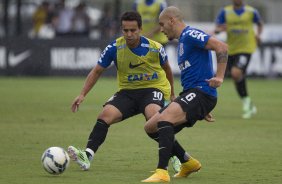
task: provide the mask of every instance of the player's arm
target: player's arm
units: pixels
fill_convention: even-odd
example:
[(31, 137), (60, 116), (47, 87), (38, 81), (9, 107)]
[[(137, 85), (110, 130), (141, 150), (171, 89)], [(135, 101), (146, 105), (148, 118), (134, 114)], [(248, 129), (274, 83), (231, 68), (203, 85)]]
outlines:
[(263, 28), (263, 24), (264, 23), (261, 22), (257, 23), (257, 28), (256, 37), (256, 41), (259, 46), (261, 42), (261, 35)]
[(261, 34), (263, 30), (263, 22), (261, 18), (259, 13), (257, 12), (259, 11), (255, 11), (254, 14), (254, 22), (256, 23), (257, 27), (256, 36), (257, 44), (259, 45), (261, 42)]
[(156, 23), (155, 27), (150, 30), (152, 31), (149, 32), (144, 34), (145, 37), (152, 39), (153, 36), (159, 32), (160, 32), (160, 26)]
[(85, 81), (84, 85), (81, 91), (79, 96), (76, 97), (72, 104), (72, 108), (71, 106), (72, 112), (76, 112), (77, 111), (79, 106), (82, 101), (83, 103), (83, 101), (85, 97), (88, 93), (93, 87), (96, 83), (99, 78), (105, 69), (106, 68), (104, 68), (98, 64), (90, 71), (90, 72), (87, 77)]
[(160, 46), (159, 52), (160, 64), (165, 72), (166, 73), (166, 77), (168, 80), (170, 84), (171, 88), (171, 94), (170, 99), (172, 102), (175, 98), (174, 89), (173, 74), (168, 60), (168, 57), (163, 46), (161, 48)]
[(170, 66), (168, 61), (166, 61), (162, 66), (162, 67), (166, 74), (166, 78), (167, 78), (170, 84), (171, 88), (171, 95), (170, 99), (172, 102), (175, 98), (174, 89), (173, 74)]
[[(158, 23), (158, 17), (156, 17), (155, 22), (156, 20), (155, 25), (151, 30), (151, 31), (145, 34), (145, 37), (152, 38), (153, 36), (161, 31), (160, 25)], [(166, 1), (162, 1), (164, 2), (161, 2), (160, 6), (160, 10), (159, 15), (167, 6), (167, 5)]]
[(261, 21), (257, 23), (257, 34), (260, 38), (260, 36), (263, 30), (263, 21), (262, 23)]
[(220, 32), (224, 32), (226, 31), (226, 27), (225, 12), (223, 8), (219, 13), (216, 19), (216, 24), (214, 32), (214, 34), (219, 34)]
[(223, 42), (213, 37), (210, 37), (205, 47), (207, 49), (215, 51), (217, 59), (217, 69), (216, 76), (212, 78), (207, 80), (210, 86), (216, 88), (220, 86), (223, 82), (224, 77), (227, 63), (228, 57), (228, 45)]
[(219, 34), (221, 32), (225, 32), (226, 30), (226, 24), (216, 24), (214, 32), (214, 34)]
[(96, 83), (99, 78), (105, 69), (106, 68), (104, 68), (98, 64), (90, 71), (90, 72), (87, 77), (85, 81), (84, 86), (80, 94), (80, 95), (85, 96), (88, 94), (88, 93)]
[(86, 79), (83, 87), (81, 91), (79, 96), (76, 97), (72, 104), (71, 108), (72, 112), (76, 112), (77, 111), (79, 106), (83, 101), (85, 97), (88, 93), (93, 87), (96, 83), (99, 78), (103, 72), (111, 63), (111, 62), (116, 60), (116, 49), (115, 42), (113, 42), (105, 48), (101, 55), (100, 59), (98, 60), (98, 64), (91, 70)]
[[(223, 82), (224, 77), (227, 64), (228, 56), (228, 45), (221, 41), (213, 37), (210, 37), (205, 47), (207, 49), (215, 51), (217, 59), (217, 69), (216, 76), (212, 78), (207, 80), (210, 86), (216, 88), (220, 86)], [(208, 122), (214, 122), (215, 120), (213, 116), (210, 111), (205, 117), (205, 120)]]
[[(158, 22), (158, 16), (156, 19), (156, 25), (155, 26), (151, 31), (152, 36), (155, 34), (159, 33), (161, 30), (160, 26)], [(167, 8), (167, 2), (166, 1), (162, 1), (160, 5), (160, 9), (159, 14), (166, 8)]]

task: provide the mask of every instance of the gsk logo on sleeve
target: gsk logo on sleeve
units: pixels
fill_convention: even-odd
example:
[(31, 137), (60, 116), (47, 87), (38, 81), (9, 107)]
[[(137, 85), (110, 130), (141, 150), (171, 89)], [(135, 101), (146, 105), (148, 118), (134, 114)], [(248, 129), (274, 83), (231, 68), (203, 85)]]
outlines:
[(202, 41), (205, 41), (205, 37), (208, 36), (202, 32), (201, 32), (197, 30), (189, 30), (185, 33), (188, 34), (192, 37)]

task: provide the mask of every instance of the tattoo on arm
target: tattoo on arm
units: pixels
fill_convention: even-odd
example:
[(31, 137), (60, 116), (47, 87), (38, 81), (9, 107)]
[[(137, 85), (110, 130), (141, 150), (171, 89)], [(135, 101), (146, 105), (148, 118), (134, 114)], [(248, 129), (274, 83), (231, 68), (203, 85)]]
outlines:
[(227, 52), (218, 52), (220, 53), (216, 53), (217, 59), (217, 63), (226, 63), (228, 59), (228, 55)]

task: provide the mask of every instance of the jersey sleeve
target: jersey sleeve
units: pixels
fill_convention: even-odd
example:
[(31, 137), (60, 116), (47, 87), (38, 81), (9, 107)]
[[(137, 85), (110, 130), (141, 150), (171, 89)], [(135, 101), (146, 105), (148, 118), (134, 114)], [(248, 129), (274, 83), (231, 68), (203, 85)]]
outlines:
[(257, 24), (261, 22), (261, 20), (262, 22), (261, 17), (258, 11), (256, 10), (254, 10), (254, 17), (253, 22)]
[(226, 23), (225, 16), (225, 11), (226, 10), (222, 9), (221, 10), (217, 16), (216, 20), (216, 24), (221, 25), (221, 24), (225, 24)]
[(117, 55), (116, 57), (117, 51), (116, 46), (116, 42), (113, 42), (107, 46), (101, 54), (99, 60), (98, 59), (98, 64), (104, 68), (107, 68), (113, 61), (116, 62), (116, 59)]
[(184, 38), (184, 40), (185, 42), (190, 44), (196, 47), (203, 48), (204, 48), (210, 37), (209, 35), (202, 31), (197, 29), (191, 29), (191, 31), (190, 29), (188, 33)]
[(138, 3), (137, 0), (135, 0), (132, 6), (132, 9), (135, 11), (137, 11), (137, 7)]
[(159, 50), (160, 65), (162, 66), (163, 65), (167, 62), (168, 58), (168, 57), (163, 46), (159, 49)]
[(160, 12), (158, 13), (161, 13), (166, 7), (167, 9), (167, 2), (166, 1), (162, 1), (160, 5)]

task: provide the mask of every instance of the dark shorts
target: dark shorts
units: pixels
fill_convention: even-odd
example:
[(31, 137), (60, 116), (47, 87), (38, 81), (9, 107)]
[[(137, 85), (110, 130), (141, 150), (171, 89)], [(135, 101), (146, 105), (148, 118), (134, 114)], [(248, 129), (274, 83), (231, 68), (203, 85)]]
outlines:
[(116, 107), (121, 112), (123, 116), (122, 118), (123, 120), (143, 112), (144, 115), (145, 108), (147, 105), (152, 104), (156, 104), (162, 107), (164, 106), (164, 102), (165, 102), (164, 98), (164, 94), (158, 89), (154, 88), (147, 88), (145, 89), (144, 89), (122, 90), (116, 93), (106, 102), (104, 106), (108, 104), (110, 104)]
[[(176, 133), (185, 127), (191, 127), (195, 124), (197, 120), (203, 120), (206, 115), (212, 111), (215, 106), (217, 102), (217, 98), (207, 94), (204, 92), (196, 88), (195, 88), (188, 90), (181, 93), (180, 96), (175, 99), (174, 102), (178, 103), (181, 107), (184, 112), (186, 112), (186, 116), (187, 122), (178, 126), (174, 127)], [(160, 109), (160, 113), (161, 112), (167, 107)]]
[(227, 68), (229, 73), (231, 72), (231, 68), (234, 67), (236, 67), (242, 70), (245, 75), (245, 73), (246, 71), (250, 61), (251, 55), (252, 54), (245, 54), (244, 53), (240, 54), (232, 55), (228, 56), (228, 61)]

